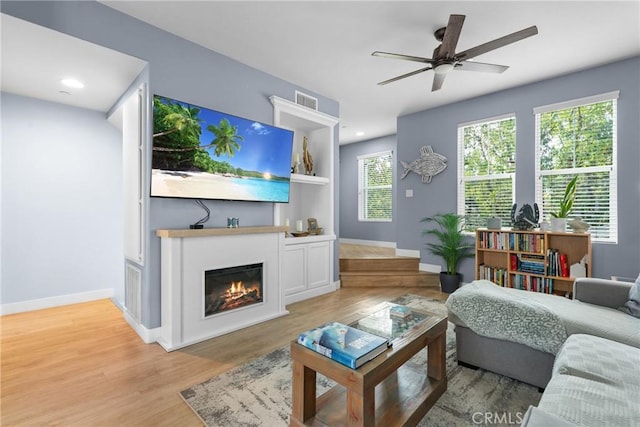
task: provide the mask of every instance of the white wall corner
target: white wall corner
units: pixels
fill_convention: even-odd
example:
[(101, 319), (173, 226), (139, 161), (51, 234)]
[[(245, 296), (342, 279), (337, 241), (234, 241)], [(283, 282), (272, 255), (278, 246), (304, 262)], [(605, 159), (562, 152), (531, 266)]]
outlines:
[(147, 329), (144, 325), (139, 324), (126, 310), (123, 310), (123, 315), (125, 320), (140, 337), (144, 343), (148, 344), (156, 342), (160, 339), (161, 335), (161, 327), (151, 329)]
[(114, 295), (114, 289), (111, 288), (97, 290), (58, 296), (37, 299), (5, 304), (0, 305), (0, 315), (4, 315), (50, 308), (67, 305), (87, 302), (101, 299), (112, 298)]

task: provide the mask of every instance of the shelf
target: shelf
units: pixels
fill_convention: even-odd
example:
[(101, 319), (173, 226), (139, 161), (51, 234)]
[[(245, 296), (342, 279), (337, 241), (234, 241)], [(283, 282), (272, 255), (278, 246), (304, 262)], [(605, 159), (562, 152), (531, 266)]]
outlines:
[(293, 183), (298, 183), (318, 185), (325, 185), (329, 183), (329, 178), (325, 177), (316, 176), (292, 173), (290, 180)]
[(290, 236), (285, 239), (285, 245), (293, 245), (297, 244), (318, 242), (327, 241), (332, 241), (336, 239), (336, 235), (328, 235), (322, 234), (324, 235), (313, 235), (300, 237), (296, 237)]
[[(584, 261), (587, 277), (591, 276), (592, 266), (591, 239), (588, 233), (574, 233), (527, 230), (498, 230), (478, 229), (476, 233), (476, 262), (475, 279), (481, 278), (490, 280), (501, 286), (527, 290), (537, 292), (541, 289), (552, 289), (552, 293), (565, 295), (572, 292), (572, 283), (576, 278), (546, 274), (554, 267), (553, 272), (558, 273), (560, 269), (555, 258), (559, 253), (563, 255), (569, 268)], [(526, 268), (526, 263), (530, 263), (532, 268), (544, 266), (544, 272), (539, 272), (515, 270), (511, 259), (518, 256), (517, 268)]]

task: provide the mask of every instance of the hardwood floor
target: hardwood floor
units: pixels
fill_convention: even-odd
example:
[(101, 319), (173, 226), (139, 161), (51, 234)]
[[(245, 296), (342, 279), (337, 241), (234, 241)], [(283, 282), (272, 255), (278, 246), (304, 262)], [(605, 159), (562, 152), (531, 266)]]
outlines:
[(339, 320), (355, 310), (367, 309), (381, 302), (408, 293), (446, 299), (447, 295), (433, 288), (359, 288), (339, 290), (330, 294), (293, 304), (287, 307), (289, 315), (169, 353), (156, 344), (144, 344), (124, 320), (120, 311), (110, 300), (104, 300), (0, 317), (1, 339), (0, 426), (66, 425), (99, 426), (200, 426), (201, 422), (178, 395), (180, 391), (289, 343), (299, 332), (329, 320)]

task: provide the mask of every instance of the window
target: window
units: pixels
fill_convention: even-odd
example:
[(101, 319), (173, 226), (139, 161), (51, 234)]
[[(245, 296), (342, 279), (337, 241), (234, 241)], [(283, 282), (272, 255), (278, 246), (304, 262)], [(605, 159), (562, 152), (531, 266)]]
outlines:
[(359, 176), (358, 201), (358, 219), (361, 221), (374, 221), (387, 222), (392, 220), (392, 182), (393, 176), (392, 159), (392, 151), (388, 151), (379, 153), (358, 156), (358, 172)]
[(485, 227), (488, 217), (500, 217), (505, 223), (510, 223), (510, 212), (513, 205), (515, 188), (515, 149), (516, 143), (515, 114), (507, 115), (458, 125), (458, 214), (465, 216), (465, 227), (466, 231), (472, 231), (479, 227)]
[(542, 218), (549, 220), (550, 213), (557, 210), (567, 184), (574, 176), (578, 176), (574, 206), (570, 214), (571, 218), (580, 217), (591, 226), (590, 231), (594, 241), (617, 243), (617, 192), (616, 149), (617, 104), (618, 92), (609, 93), (547, 106), (534, 109), (536, 124), (536, 178), (535, 200), (541, 208)]

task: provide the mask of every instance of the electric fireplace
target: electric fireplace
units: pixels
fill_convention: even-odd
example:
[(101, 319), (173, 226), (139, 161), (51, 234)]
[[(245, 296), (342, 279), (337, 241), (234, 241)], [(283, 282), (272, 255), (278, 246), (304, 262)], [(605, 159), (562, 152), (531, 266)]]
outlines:
[(209, 317), (225, 311), (232, 310), (263, 302), (263, 263), (257, 263), (205, 271), (204, 292), (204, 317)]

